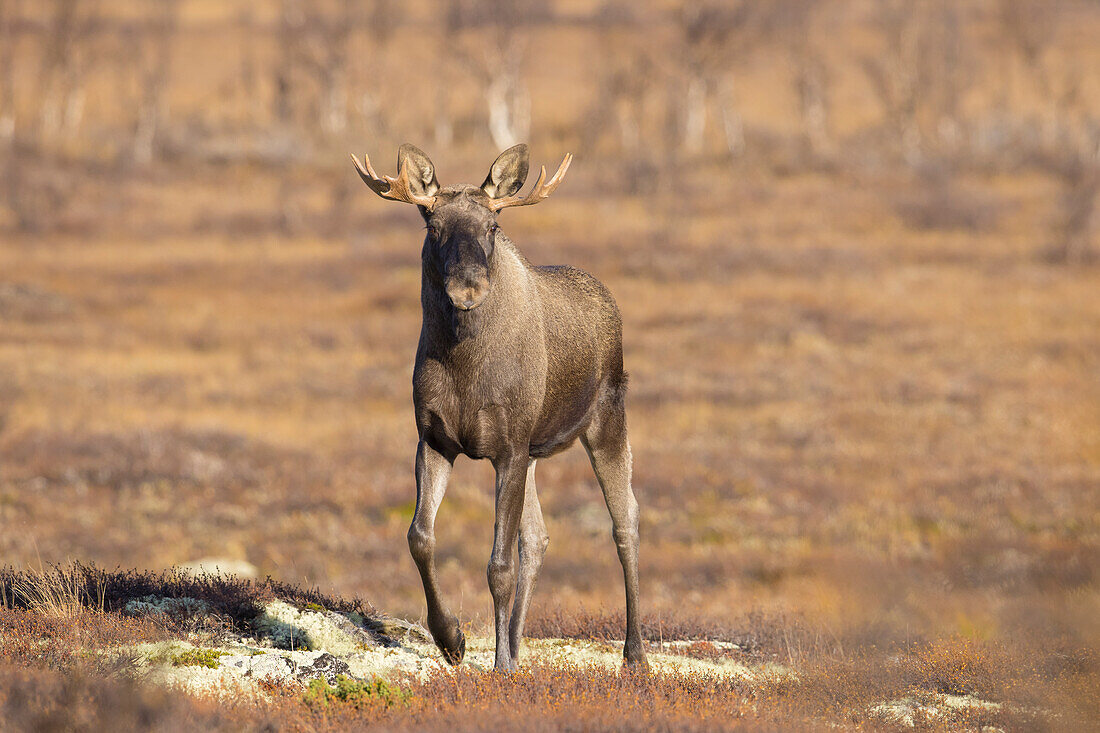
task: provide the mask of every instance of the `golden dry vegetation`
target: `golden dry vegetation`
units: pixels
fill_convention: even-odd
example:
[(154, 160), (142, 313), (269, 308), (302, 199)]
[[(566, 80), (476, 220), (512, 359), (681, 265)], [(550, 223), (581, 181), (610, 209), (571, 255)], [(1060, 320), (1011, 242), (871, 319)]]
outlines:
[[(731, 639), (799, 670), (812, 715), (836, 719), (907, 689), (969, 692), (1058, 712), (1060, 726), (1086, 728), (1100, 717), (1100, 224), (1095, 209), (1100, 180), (1100, 14), (1090, 2), (787, 2), (772, 15), (749, 3), (627, 5), (563, 1), (506, 13), (473, 1), (448, 14), (429, 4), (252, 4), (183, 0), (155, 13), (140, 3), (0, 4), (0, 170), (0, 562), (18, 567), (71, 560), (156, 569), (209, 557), (249, 561), (263, 574), (366, 600), (409, 619), (422, 614), (422, 592), (404, 540), (414, 504), (411, 370), (419, 326), (420, 219), (414, 210), (378, 200), (357, 181), (345, 153), (366, 149), (388, 173), (395, 146), (408, 139), (431, 153), (443, 182), (478, 181), (508, 135), (525, 133), (536, 160), (553, 165), (570, 149), (578, 158), (552, 201), (501, 216), (504, 229), (534, 263), (572, 263), (608, 284), (623, 311), (636, 491), (642, 506), (642, 603), (649, 637)], [(615, 637), (623, 592), (608, 519), (582, 450), (539, 463), (539, 486), (552, 540), (532, 611), (531, 634)], [(475, 631), (492, 623), (484, 573), (493, 526), (490, 467), (460, 461), (437, 524), (442, 587)], [(468, 695), (489, 705), (489, 684), (470, 678)], [(780, 706), (760, 723), (783, 726)]]

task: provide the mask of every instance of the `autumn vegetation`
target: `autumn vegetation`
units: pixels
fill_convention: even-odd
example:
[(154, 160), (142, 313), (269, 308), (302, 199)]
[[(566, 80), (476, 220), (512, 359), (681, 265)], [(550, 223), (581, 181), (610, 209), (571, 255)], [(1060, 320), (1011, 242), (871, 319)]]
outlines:
[[(0, 563), (7, 595), (0, 611), (0, 728), (96, 728), (106, 719), (166, 729), (337, 729), (368, 721), (383, 728), (764, 729), (895, 726), (867, 712), (883, 701), (940, 694), (976, 696), (1003, 706), (929, 727), (1088, 730), (1100, 719), (1100, 329), (1100, 8), (1085, 0), (674, 2), (426, 2), (1, 1), (0, 6)], [(745, 657), (796, 671), (762, 686), (531, 666), (513, 679), (469, 671), (406, 685), (408, 702), (376, 705), (376, 696), (320, 691), (312, 705), (299, 690), (274, 690), (266, 702), (193, 699), (146, 686), (89, 650), (216, 628), (173, 628), (119, 614), (118, 600), (157, 591), (211, 598), (228, 624), (247, 622), (250, 599), (279, 596), (421, 618), (424, 598), (404, 538), (414, 505), (411, 367), (419, 328), (420, 218), (365, 191), (346, 155), (365, 151), (388, 174), (398, 143), (413, 142), (433, 156), (441, 183), (480, 182), (497, 151), (524, 139), (537, 163), (577, 156), (553, 201), (501, 215), (501, 225), (533, 262), (581, 266), (608, 284), (623, 310), (630, 424), (641, 518), (644, 631), (649, 641), (692, 640), (698, 656), (721, 653), (708, 642), (735, 642)], [(551, 539), (527, 628), (533, 637), (621, 640), (622, 583), (607, 516), (582, 450), (540, 463), (539, 488)], [(442, 589), (473, 635), (492, 625), (485, 575), (493, 522), (490, 467), (460, 460), (436, 527)], [(247, 562), (275, 582), (181, 588), (165, 568), (206, 557)], [(55, 590), (55, 599), (12, 600), (17, 584)]]

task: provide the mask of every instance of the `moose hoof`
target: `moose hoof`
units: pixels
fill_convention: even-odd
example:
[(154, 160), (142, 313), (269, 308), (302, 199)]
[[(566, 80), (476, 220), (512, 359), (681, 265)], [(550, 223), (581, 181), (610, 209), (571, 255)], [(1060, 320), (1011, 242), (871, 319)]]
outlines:
[(446, 661), (452, 665), (457, 665), (462, 662), (465, 652), (465, 636), (458, 626), (458, 622), (454, 621), (445, 631), (439, 634), (433, 634), (437, 645)]

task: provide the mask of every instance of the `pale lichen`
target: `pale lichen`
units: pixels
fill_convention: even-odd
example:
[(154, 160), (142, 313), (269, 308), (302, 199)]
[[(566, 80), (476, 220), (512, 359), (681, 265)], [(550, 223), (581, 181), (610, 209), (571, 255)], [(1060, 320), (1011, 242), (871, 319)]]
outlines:
[(336, 655), (351, 654), (374, 642), (370, 636), (344, 616), (324, 610), (299, 609), (283, 601), (276, 601), (269, 604), (253, 623), (257, 633), (266, 638), (277, 648), (292, 650), (324, 650)]
[[(374, 619), (365, 619), (357, 614), (342, 615), (318, 606), (300, 608), (283, 601), (273, 601), (253, 622), (255, 637), (204, 650), (182, 642), (155, 645), (139, 645), (128, 650), (147, 665), (149, 678), (196, 692), (207, 688), (219, 690), (249, 687), (256, 694), (263, 694), (258, 682), (265, 679), (286, 685), (307, 685), (311, 679), (326, 678), (329, 685), (339, 673), (360, 680), (423, 680), (450, 669), (426, 634), (416, 624), (391, 624), (401, 635), (381, 634)], [(792, 675), (791, 671), (774, 664), (749, 664), (734, 658), (735, 645), (714, 646), (729, 654), (715, 659), (699, 659), (681, 654), (674, 644), (649, 652), (650, 665), (656, 674), (706, 676), (755, 682)], [(623, 667), (622, 643), (558, 639), (526, 639), (520, 662), (617, 671)], [(495, 649), (492, 638), (468, 635), (463, 667), (486, 671), (493, 669)], [(175, 659), (216, 659), (216, 667), (171, 667)], [(136, 602), (159, 606), (146, 598)]]
[(972, 695), (960, 695), (942, 694), (919, 691), (905, 697), (873, 705), (870, 709), (871, 716), (907, 727), (928, 726), (940, 725), (959, 716), (974, 712), (995, 712), (1002, 709), (1002, 704), (981, 699)]
[(212, 614), (212, 606), (203, 600), (187, 597), (174, 598), (149, 595), (139, 598), (130, 600), (124, 605), (123, 612), (127, 615), (133, 616), (148, 615), (162, 615), (173, 618), (201, 616)]

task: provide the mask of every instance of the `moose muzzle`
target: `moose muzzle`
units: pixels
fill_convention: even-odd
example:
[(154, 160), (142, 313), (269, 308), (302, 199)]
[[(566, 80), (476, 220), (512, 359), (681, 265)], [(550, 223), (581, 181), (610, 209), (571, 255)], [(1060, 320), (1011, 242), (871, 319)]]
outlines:
[(465, 272), (446, 277), (445, 290), (449, 299), (456, 309), (466, 311), (476, 308), (482, 303), (489, 291), (489, 281), (486, 272)]

